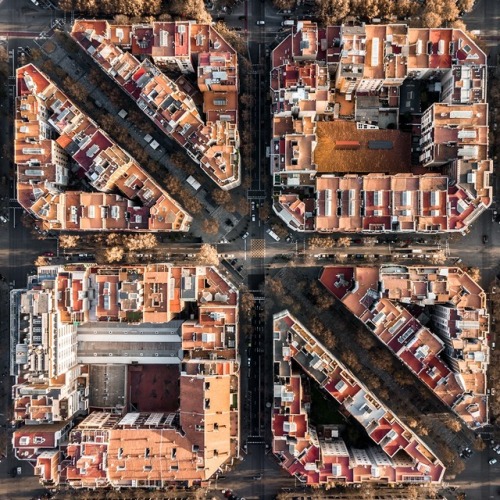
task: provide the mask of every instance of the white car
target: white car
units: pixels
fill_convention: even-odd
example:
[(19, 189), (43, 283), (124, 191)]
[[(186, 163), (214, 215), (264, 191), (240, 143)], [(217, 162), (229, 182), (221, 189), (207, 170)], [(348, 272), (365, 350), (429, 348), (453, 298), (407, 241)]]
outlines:
[(249, 234), (247, 231), (242, 237), (242, 239), (246, 239), (249, 235)]
[(491, 459), (489, 461), (490, 466), (491, 465), (493, 465), (497, 463), (497, 459), (495, 458)]
[(258, 25), (265, 25), (265, 21), (264, 20), (260, 20), (255, 23)]
[(256, 215), (254, 212), (252, 215), (252, 220), (251, 218), (252, 222), (254, 222), (256, 221)]

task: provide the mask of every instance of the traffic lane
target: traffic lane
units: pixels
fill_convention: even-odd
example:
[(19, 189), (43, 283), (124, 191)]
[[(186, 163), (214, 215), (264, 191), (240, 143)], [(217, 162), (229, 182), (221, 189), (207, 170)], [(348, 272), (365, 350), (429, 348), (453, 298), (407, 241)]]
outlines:
[[(465, 491), (470, 498), (497, 498), (497, 495), (500, 490), (500, 456), (496, 455), (492, 450), (487, 449), (481, 452), (475, 452), (473, 456), (466, 461), (466, 469), (456, 479), (452, 481), (453, 485), (458, 487), (461, 491)], [(489, 461), (493, 458), (497, 458), (497, 463), (489, 466)]]
[[(477, 267), (481, 269), (481, 278), (480, 283), (483, 287), (487, 287), (499, 272), (500, 244), (500, 224), (493, 221), (493, 210), (487, 210), (470, 226), (468, 234), (464, 236), (448, 237), (449, 243), (450, 254), (461, 258), (464, 264), (468, 266)], [(485, 235), (489, 238), (486, 243), (482, 242)]]
[(12, 34), (12, 36), (20, 35), (24, 37), (33, 37), (50, 27), (51, 22), (54, 18), (54, 12), (47, 10), (27, 7), (21, 8), (10, 8), (2, 6), (0, 26), (0, 33), (3, 37)]
[(482, 30), (486, 30), (498, 33), (499, 31), (500, 8), (500, 4), (498, 1), (486, 0), (476, 0), (474, 8), (471, 12), (463, 16), (463, 20), (469, 30), (473, 30), (477, 29)]
[(9, 223), (9, 237), (0, 239), (0, 262), (7, 278), (11, 281), (15, 281), (15, 287), (25, 287), (27, 275), (34, 269), (34, 263), (37, 257), (46, 252), (51, 252), (56, 253), (57, 247), (55, 238), (40, 240), (31, 234), (31, 229), (23, 227), (20, 218), (22, 213), (22, 209), (10, 209), (11, 216)]
[[(224, 483), (225, 488), (231, 489), (237, 496), (264, 499), (271, 499), (285, 487), (293, 487), (294, 483), (294, 479), (285, 471), (280, 467), (273, 455), (263, 444), (248, 444), (246, 457), (237, 468), (227, 474)], [(261, 475), (261, 480), (254, 479), (254, 477)]]

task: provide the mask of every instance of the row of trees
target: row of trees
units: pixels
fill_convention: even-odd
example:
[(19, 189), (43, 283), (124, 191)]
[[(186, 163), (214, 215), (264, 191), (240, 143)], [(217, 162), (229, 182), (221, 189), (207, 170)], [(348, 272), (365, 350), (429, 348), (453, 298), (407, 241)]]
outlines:
[(59, 236), (59, 245), (61, 249), (70, 250), (80, 247), (92, 247), (96, 256), (96, 261), (106, 263), (121, 262), (125, 257), (127, 253), (155, 249), (158, 245), (158, 241), (156, 235), (152, 233), (124, 234), (125, 233), (98, 233), (100, 234), (82, 236), (69, 234), (63, 234)]
[[(200, 22), (211, 22), (211, 17), (207, 11), (203, 0), (171, 0), (164, 6), (162, 0), (59, 0), (59, 8), (67, 12), (75, 10), (84, 14), (94, 16), (104, 15), (105, 16), (122, 15), (129, 16), (133, 18), (143, 18), (151, 16), (158, 17), (162, 15), (181, 17), (188, 19), (194, 19)], [(139, 21), (139, 19), (134, 19), (134, 21)]]
[[(8, 50), (6, 44), (0, 43), (0, 75), (5, 83), (9, 75), (9, 64), (8, 66), (9, 58)], [(6, 98), (7, 93), (7, 85), (2, 85), (0, 88), (0, 99)]]
[[(123, 261), (127, 254), (130, 253), (157, 249), (158, 245), (158, 240), (155, 234), (151, 233), (125, 234), (127, 233), (111, 233), (107, 234), (99, 233), (99, 234), (83, 236), (68, 234), (63, 234), (59, 236), (59, 245), (61, 249), (70, 250), (80, 247), (93, 247), (98, 262), (110, 263)], [(215, 266), (219, 265), (220, 261), (216, 247), (208, 244), (203, 244), (194, 258), (195, 264), (204, 265)]]
[[(62, 490), (50, 495), (53, 500), (148, 500), (185, 499), (200, 500), (206, 498), (206, 492), (205, 488), (189, 489), (186, 487), (178, 487), (176, 488), (172, 486), (167, 489), (157, 490), (153, 490), (150, 488), (143, 488), (110, 489), (100, 488), (93, 490), (80, 489), (82, 490), (71, 489), (71, 491)], [(49, 499), (49, 495), (40, 497)]]
[[(244, 322), (245, 320), (248, 324), (255, 310), (255, 299), (253, 294), (245, 286), (240, 289), (240, 310), (243, 316)], [(251, 327), (248, 333), (252, 334), (251, 333), (252, 331)]]
[[(423, 26), (432, 27), (440, 26), (445, 22), (452, 22), (457, 20), (462, 12), (470, 12), (474, 6), (475, 0), (427, 0), (423, 2), (416, 0), (316, 0), (318, 16), (323, 23), (328, 24), (342, 22), (347, 16), (357, 16), (368, 19), (379, 17), (385, 19), (389, 19), (393, 17), (402, 18), (415, 17), (417, 22)], [(290, 8), (291, 0), (275, 0), (275, 5), (281, 8)]]
[[(310, 249), (330, 249), (338, 247), (339, 248), (345, 248), (350, 246), (352, 242), (351, 237), (342, 237), (338, 238), (330, 237), (314, 236), (308, 239), (308, 244)], [(372, 244), (375, 244), (376, 240), (375, 238), (375, 242)]]
[[(460, 12), (469, 12), (473, 7), (476, 0), (426, 0), (424, 4), (418, 0), (316, 0), (318, 15), (323, 23), (328, 24), (340, 22), (348, 16), (353, 15), (368, 18), (380, 17), (387, 18), (394, 16), (401, 18), (418, 15), (424, 26), (438, 26), (444, 22), (457, 20)], [(103, 15), (107, 16), (119, 14), (136, 18), (152, 16), (170, 16), (196, 20), (200, 22), (211, 22), (211, 17), (207, 10), (203, 0), (170, 0), (163, 9), (162, 0), (59, 0), (59, 7), (65, 11), (75, 10), (92, 16)], [(296, 4), (296, 0), (274, 0), (274, 5), (281, 9), (292, 9)], [(218, 26), (226, 37), (231, 37), (224, 26)], [(238, 49), (238, 40), (228, 40)], [(226, 0), (222, 4), (231, 6), (232, 1)]]
[(112, 233), (108, 234), (100, 234), (93, 236), (94, 243), (96, 248), (95, 253), (97, 262), (113, 263), (122, 261), (128, 252), (135, 252), (145, 250), (150, 250), (156, 248), (158, 243), (156, 236), (151, 233), (129, 234)]
[[(500, 325), (500, 289), (499, 282), (496, 278), (491, 285), (488, 296), (490, 300), (490, 306), (489, 310), (491, 318), (491, 334), (493, 338), (498, 331), (498, 325)], [(488, 387), (498, 387), (500, 383), (500, 349), (492, 349), (490, 352), (490, 362), (488, 372)], [(496, 425), (500, 420), (500, 390), (497, 391), (489, 397), (491, 423)]]

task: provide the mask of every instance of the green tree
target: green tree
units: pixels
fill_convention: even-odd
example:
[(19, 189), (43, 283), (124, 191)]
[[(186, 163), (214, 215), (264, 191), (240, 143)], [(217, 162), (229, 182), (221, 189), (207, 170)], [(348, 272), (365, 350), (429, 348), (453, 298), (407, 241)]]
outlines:
[(475, 3), (476, 0), (457, 0), (457, 6), (460, 11), (469, 12), (473, 10)]
[(219, 225), (217, 221), (215, 219), (211, 218), (207, 218), (203, 220), (202, 225), (202, 231), (207, 234), (215, 234), (217, 233), (219, 229)]
[(196, 259), (198, 264), (210, 266), (215, 266), (219, 265), (220, 261), (216, 247), (208, 244), (203, 244), (200, 248), (199, 254), (198, 252)]
[(317, 8), (317, 12), (319, 17), (323, 24), (327, 25), (336, 23), (344, 19), (350, 12), (350, 4), (349, 0), (316, 0)]
[(278, 9), (292, 9), (296, 4), (296, 0), (273, 0), (273, 5)]
[(234, 212), (236, 209), (235, 205), (229, 192), (217, 188), (212, 191), (212, 197), (215, 202), (219, 205), (224, 207), (228, 212)]

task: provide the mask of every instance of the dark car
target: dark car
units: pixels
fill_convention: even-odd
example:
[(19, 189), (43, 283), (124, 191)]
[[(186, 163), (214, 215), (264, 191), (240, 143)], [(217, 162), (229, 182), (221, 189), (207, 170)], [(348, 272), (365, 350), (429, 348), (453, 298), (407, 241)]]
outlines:
[(488, 235), (483, 235), (482, 240), (483, 244), (484, 244), (488, 243), (489, 239)]

